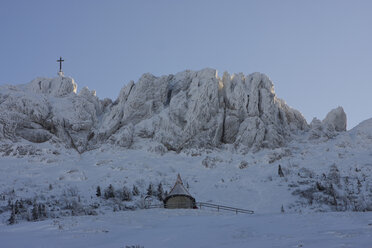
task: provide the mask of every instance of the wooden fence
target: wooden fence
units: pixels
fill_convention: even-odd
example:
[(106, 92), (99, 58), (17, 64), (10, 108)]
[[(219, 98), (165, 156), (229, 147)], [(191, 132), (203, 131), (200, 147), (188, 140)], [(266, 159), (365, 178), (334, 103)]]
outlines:
[[(216, 209), (218, 211), (226, 211), (235, 212), (236, 214), (240, 213), (249, 214), (253, 214), (254, 212), (255, 211), (245, 209), (237, 208), (221, 205), (214, 204), (210, 203), (201, 202), (197, 202), (195, 206), (199, 209), (208, 208)], [(154, 205), (149, 205), (145, 207), (150, 209), (154, 208), (164, 208), (164, 205), (162, 204), (152, 204)]]
[(252, 214), (255, 212), (251, 210), (237, 208), (226, 206), (214, 204), (201, 202), (197, 202), (196, 204), (199, 209), (206, 208), (210, 208), (217, 209), (217, 211), (223, 210), (226, 211), (231, 211), (236, 213), (237, 214), (239, 213)]

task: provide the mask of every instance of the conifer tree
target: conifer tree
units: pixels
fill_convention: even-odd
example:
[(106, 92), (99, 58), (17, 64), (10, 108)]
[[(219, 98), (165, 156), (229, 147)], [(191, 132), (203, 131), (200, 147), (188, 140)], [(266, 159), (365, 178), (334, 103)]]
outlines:
[(134, 184), (132, 190), (132, 195), (134, 196), (138, 196), (139, 194), (139, 190)]
[(282, 170), (281, 165), (279, 165), (278, 168), (278, 174), (280, 177), (284, 177), (284, 174)]
[(153, 187), (151, 183), (150, 183), (147, 189), (147, 194), (148, 196), (152, 196), (154, 192), (153, 191)]
[(35, 200), (32, 211), (32, 220), (36, 221), (37, 220), (39, 219), (39, 215), (38, 206)]
[(99, 197), (101, 197), (101, 190), (100, 186), (97, 186), (96, 192), (96, 196)]
[(123, 187), (122, 196), (122, 200), (125, 201), (130, 201), (132, 200), (132, 196), (130, 190), (125, 186)]
[(14, 205), (14, 210), (15, 214), (18, 214), (19, 212), (19, 206), (18, 208), (19, 204), (19, 201), (17, 200)]
[(15, 224), (16, 220), (15, 217), (16, 217), (14, 209), (14, 207), (11, 212), (11, 214), (8, 220), (8, 224), (10, 225)]
[(45, 204), (38, 204), (38, 219), (45, 217), (46, 217), (46, 209)]
[(106, 189), (104, 193), (104, 197), (107, 199), (111, 198), (115, 198), (114, 189), (114, 187), (110, 184), (108, 188)]
[(159, 183), (157, 189), (157, 197), (159, 201), (162, 201), (163, 199), (163, 188), (161, 183)]
[(45, 204), (41, 204), (41, 216), (43, 217), (47, 217), (46, 206)]

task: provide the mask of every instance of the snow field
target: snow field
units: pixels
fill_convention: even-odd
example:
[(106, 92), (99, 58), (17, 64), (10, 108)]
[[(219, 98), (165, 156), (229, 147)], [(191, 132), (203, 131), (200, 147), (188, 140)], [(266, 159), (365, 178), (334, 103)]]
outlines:
[(9, 248), (36, 247), (97, 247), (117, 248), (135, 245), (142, 247), (196, 247), (315, 247), (351, 247), (372, 247), (372, 213), (321, 213), (299, 214), (257, 214), (253, 215), (239, 214), (234, 214), (203, 210), (174, 210), (153, 209), (110, 213), (98, 216), (90, 216), (70, 217), (39, 222), (30, 222), (9, 226), (0, 225), (0, 239), (2, 244)]

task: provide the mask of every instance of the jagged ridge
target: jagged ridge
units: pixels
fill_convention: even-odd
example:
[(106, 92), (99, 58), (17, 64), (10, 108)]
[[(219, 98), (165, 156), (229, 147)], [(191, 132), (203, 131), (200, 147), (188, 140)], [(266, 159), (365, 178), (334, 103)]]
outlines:
[[(264, 147), (271, 148), (283, 146), (290, 140), (292, 135), (304, 131), (309, 131), (310, 127), (300, 112), (291, 108), (282, 100), (276, 97), (273, 84), (265, 74), (255, 73), (246, 76), (241, 73), (230, 75), (225, 72), (221, 80), (215, 69), (205, 69), (198, 71), (185, 71), (172, 75), (157, 77), (145, 73), (136, 84), (132, 81), (123, 88), (114, 103), (109, 99), (99, 100), (94, 92), (85, 87), (77, 94), (77, 86), (72, 78), (62, 76), (55, 78), (38, 78), (25, 85), (0, 87), (0, 139), (16, 141), (22, 138), (35, 143), (48, 142), (67, 144), (66, 146), (74, 148), (81, 153), (107, 142), (124, 147), (134, 146), (144, 140), (152, 140), (161, 151), (172, 150), (179, 151), (186, 148), (199, 147), (217, 147), (223, 144), (234, 144), (235, 146), (259, 149)], [(346, 116), (341, 108), (320, 124), (315, 121), (311, 127), (313, 133), (325, 125), (332, 131), (344, 131), (346, 127)]]

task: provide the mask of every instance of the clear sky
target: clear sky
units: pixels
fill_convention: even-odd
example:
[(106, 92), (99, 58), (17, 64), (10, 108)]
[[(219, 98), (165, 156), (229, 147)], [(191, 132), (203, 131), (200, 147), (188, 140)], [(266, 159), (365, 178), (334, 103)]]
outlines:
[(58, 1), (52, 0), (38, 1), (0, 0), (0, 84), (13, 84), (26, 83), (38, 76), (55, 77), (58, 70), (57, 60), (61, 55), (65, 60), (63, 67), (65, 74), (74, 78), (80, 89), (85, 86), (96, 90), (99, 97), (116, 99), (121, 88), (131, 80), (137, 81), (143, 73), (149, 72), (157, 76), (174, 73), (188, 69), (197, 70), (208, 67), (218, 69), (220, 76), (224, 71), (250, 73), (257, 71), (267, 74), (273, 80), (277, 95), (302, 113), (309, 122), (315, 117), (323, 119), (329, 110), (342, 105), (348, 117), (348, 130), (367, 118), (372, 118), (372, 8), (372, 1), (312, 0), (307, 1), (297, 0), (217, 1), (195, 0), (104, 1), (84, 0)]

